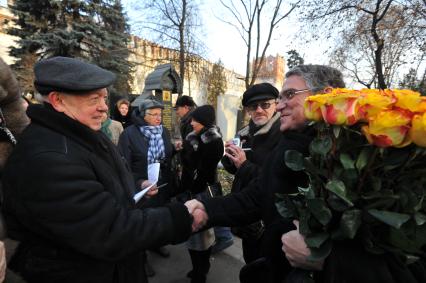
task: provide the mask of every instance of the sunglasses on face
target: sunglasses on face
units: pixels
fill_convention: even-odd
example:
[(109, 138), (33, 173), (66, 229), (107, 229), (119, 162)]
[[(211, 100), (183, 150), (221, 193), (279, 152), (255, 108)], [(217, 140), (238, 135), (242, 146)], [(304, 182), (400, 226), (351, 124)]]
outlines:
[(247, 109), (250, 111), (256, 111), (259, 106), (261, 107), (261, 109), (265, 110), (269, 109), (271, 105), (275, 103), (276, 104), (275, 100), (274, 102), (266, 102), (254, 103), (247, 106)]

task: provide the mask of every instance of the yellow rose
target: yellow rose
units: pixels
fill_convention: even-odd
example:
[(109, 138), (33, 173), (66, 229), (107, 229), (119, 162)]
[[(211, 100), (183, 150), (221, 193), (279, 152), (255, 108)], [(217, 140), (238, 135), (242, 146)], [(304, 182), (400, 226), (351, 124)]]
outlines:
[(387, 109), (391, 109), (393, 105), (396, 101), (395, 95), (391, 92), (374, 89), (361, 89), (360, 92), (360, 96), (358, 100), (357, 114), (356, 114), (358, 118), (364, 121), (368, 121), (369, 118), (376, 115), (381, 111)]
[(306, 119), (316, 121), (322, 121), (322, 118), (321, 107), (319, 103), (315, 101), (311, 101), (307, 99), (306, 99), (304, 103), (304, 114), (306, 118)]
[(385, 110), (380, 112), (375, 116), (369, 118), (369, 124), (361, 128), (370, 143), (380, 147), (390, 147), (388, 146), (403, 147), (408, 145), (411, 143), (411, 139), (408, 133), (412, 116), (411, 112), (401, 109), (397, 110)]
[(422, 113), (424, 114), (418, 114), (413, 117), (412, 122), (412, 126), (409, 133), (410, 137), (416, 145), (423, 147), (426, 147), (426, 113)]
[(317, 121), (321, 120), (320, 113), (321, 112), (322, 119), (329, 124), (340, 125), (344, 124), (351, 125), (357, 122), (355, 115), (356, 102), (359, 95), (357, 91), (344, 89), (333, 89), (331, 93), (321, 94), (308, 97), (305, 102), (305, 116), (309, 119)]
[(404, 109), (406, 109), (412, 112), (419, 112), (422, 100), (420, 93), (410, 90), (393, 90), (394, 93), (397, 99), (395, 106)]

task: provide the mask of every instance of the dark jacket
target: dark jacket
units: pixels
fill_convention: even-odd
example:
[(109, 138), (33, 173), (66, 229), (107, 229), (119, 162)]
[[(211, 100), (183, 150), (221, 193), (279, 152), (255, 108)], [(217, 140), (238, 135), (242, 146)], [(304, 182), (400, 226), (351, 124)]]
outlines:
[[(131, 173), (132, 172), (136, 190), (140, 190), (143, 181), (148, 179), (147, 171), (148, 165), (148, 154), (149, 140), (141, 133), (140, 128), (142, 126), (146, 126), (147, 124), (139, 114), (139, 110), (135, 109), (133, 113), (133, 125), (126, 128), (120, 136), (118, 146), (120, 152), (130, 166)], [(171, 161), (173, 150), (169, 132), (167, 128), (163, 127), (162, 137), (165, 149), (165, 158), (160, 163), (160, 173), (158, 185), (166, 183), (169, 184), (159, 190), (161, 190), (160, 196), (163, 198), (159, 203), (163, 203), (170, 197), (169, 195), (171, 183), (170, 181), (171, 177)]]
[(269, 154), (275, 147), (278, 143), (281, 137), (279, 115), (277, 112), (266, 125), (260, 128), (256, 128), (253, 122), (251, 120), (249, 125), (240, 130), (237, 135), (240, 137), (242, 144), (242, 148), (251, 148), (251, 150), (245, 151), (247, 160), (244, 162), (238, 170), (226, 155), (222, 159), (222, 163), (227, 171), (235, 176), (232, 186), (232, 192), (234, 193), (238, 192), (247, 187), (250, 182), (258, 176), (263, 165)]
[(182, 117), (180, 121), (180, 132), (182, 140), (185, 140), (186, 136), (193, 131), (192, 124), (191, 126), (192, 115), (192, 111), (194, 110), (191, 110)]
[[(267, 258), (265, 274), (258, 272), (262, 282), (281, 283), (286, 275), (292, 270), (282, 251), (282, 245), (281, 238), (282, 234), (295, 229), (294, 225), (289, 221), (284, 220), (279, 214), (275, 206), (275, 193), (296, 193), (298, 187), (306, 187), (308, 183), (307, 175), (300, 171), (296, 172), (288, 168), (284, 162), (285, 151), (292, 149), (307, 155), (309, 145), (316, 132), (308, 126), (303, 132), (288, 131), (282, 135), (279, 143), (269, 156), (259, 178), (242, 191), (225, 197), (205, 200), (204, 204), (209, 216), (209, 226), (235, 226), (249, 223), (262, 219), (266, 226), (265, 234), (262, 240), (262, 254)], [(328, 257), (323, 272), (319, 274), (320, 278), (315, 282), (338, 283), (342, 282), (349, 283), (366, 282), (370, 283), (383, 282), (400, 282), (395, 272), (401, 276), (400, 270), (404, 269), (405, 274), (411, 274), (407, 277), (408, 282), (416, 283), (425, 282), (424, 277), (419, 277), (410, 281), (408, 279), (414, 278), (413, 273), (406, 268), (400, 266), (398, 272), (388, 261), (396, 265), (390, 256), (376, 256), (363, 251), (362, 246), (356, 246), (353, 241), (351, 246), (337, 243), (333, 247), (332, 254)], [(424, 271), (418, 271), (416, 276), (425, 276), (424, 268), (421, 264), (419, 269)], [(371, 266), (379, 267), (379, 271), (365, 272), (367, 270), (371, 270)]]
[(184, 146), (182, 162), (184, 163), (182, 177), (182, 185), (193, 194), (199, 193), (205, 191), (207, 188), (207, 184), (214, 184), (216, 181), (216, 177), (217, 165), (223, 155), (224, 150), (222, 137), (219, 130), (216, 126), (209, 128), (204, 128), (198, 135), (194, 132), (188, 134), (184, 143)]
[[(222, 164), (227, 171), (235, 175), (231, 191), (232, 193), (236, 193), (247, 187), (249, 183), (255, 179), (260, 173), (262, 167), (269, 154), (276, 146), (281, 138), (279, 114), (275, 113), (269, 121), (264, 125), (258, 128), (251, 119), (249, 125), (240, 130), (237, 134), (241, 140), (242, 148), (252, 148), (245, 152), (247, 160), (242, 164), (238, 170), (230, 159), (226, 155), (222, 159)], [(262, 236), (264, 228), (260, 220), (249, 225), (231, 228), (233, 233), (249, 243), (243, 243), (244, 257), (246, 262), (254, 259), (254, 255), (258, 253), (259, 239)]]
[(134, 183), (131, 175), (114, 146), (103, 133), (94, 131), (63, 114), (55, 111), (51, 106), (33, 105), (27, 112), (32, 121), (30, 125), (23, 133), (6, 166), (3, 177), (4, 201), (3, 211), (9, 230), (9, 236), (22, 242), (10, 265), (29, 282), (100, 282), (104, 283), (147, 282), (143, 266), (143, 258), (140, 251), (150, 247), (185, 241), (191, 232), (191, 219), (185, 206), (176, 204), (154, 209), (141, 210), (136, 207), (133, 199), (134, 191)]
[(117, 121), (121, 123), (124, 129), (132, 125), (133, 123), (133, 118), (132, 120), (133, 112), (133, 107), (129, 105), (129, 107), (128, 112), (126, 116), (121, 115), (121, 114), (117, 107), (114, 107), (114, 109), (112, 115), (112, 119)]

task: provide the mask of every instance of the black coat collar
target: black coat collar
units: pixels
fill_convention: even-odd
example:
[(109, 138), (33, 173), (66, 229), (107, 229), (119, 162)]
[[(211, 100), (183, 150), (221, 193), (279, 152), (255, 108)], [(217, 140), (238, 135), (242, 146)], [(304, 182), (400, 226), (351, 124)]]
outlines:
[(94, 146), (100, 143), (105, 143), (101, 133), (93, 130), (86, 126), (71, 118), (64, 114), (53, 109), (53, 107), (49, 104), (45, 103), (44, 105), (30, 105), (27, 111), (27, 115), (30, 117), (32, 122), (40, 124), (70, 138), (85, 147), (92, 151), (96, 150)]

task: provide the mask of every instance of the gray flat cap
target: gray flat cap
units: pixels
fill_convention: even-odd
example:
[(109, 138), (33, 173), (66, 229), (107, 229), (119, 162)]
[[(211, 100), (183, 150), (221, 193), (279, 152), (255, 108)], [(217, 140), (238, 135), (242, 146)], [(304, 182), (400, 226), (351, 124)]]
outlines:
[(92, 64), (74, 58), (62, 57), (54, 57), (42, 60), (36, 63), (34, 68), (35, 78), (34, 85), (38, 92), (43, 95), (47, 95), (53, 91), (57, 91), (69, 93), (77, 95), (91, 91), (107, 87), (114, 83), (116, 78), (115, 74), (109, 71)]

